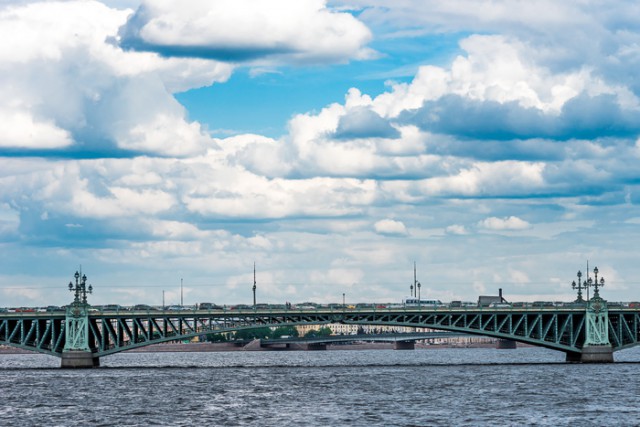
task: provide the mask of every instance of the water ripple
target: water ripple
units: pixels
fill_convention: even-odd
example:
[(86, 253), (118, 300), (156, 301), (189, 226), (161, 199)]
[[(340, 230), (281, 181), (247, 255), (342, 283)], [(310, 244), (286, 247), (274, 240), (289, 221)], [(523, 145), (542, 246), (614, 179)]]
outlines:
[(50, 425), (55, 426), (83, 425), (100, 426), (181, 426), (204, 425), (227, 426), (426, 426), (532, 425), (551, 426), (638, 425), (640, 410), (636, 404), (636, 393), (640, 386), (636, 373), (640, 357), (640, 349), (626, 352), (618, 358), (627, 362), (604, 365), (564, 364), (564, 354), (536, 348), (523, 348), (515, 350), (470, 349), (400, 351), (280, 352), (276, 355), (266, 352), (121, 354), (104, 358), (100, 369), (80, 371), (58, 369), (58, 360), (39, 355), (0, 355), (0, 426)]

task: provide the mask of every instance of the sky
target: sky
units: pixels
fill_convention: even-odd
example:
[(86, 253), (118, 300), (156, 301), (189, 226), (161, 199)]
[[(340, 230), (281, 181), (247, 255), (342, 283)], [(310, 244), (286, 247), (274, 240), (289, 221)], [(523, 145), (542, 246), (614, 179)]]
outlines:
[(80, 268), (95, 291), (88, 298), (92, 304), (138, 304), (251, 303), (255, 262), (258, 303), (306, 302), (398, 302), (409, 294), (415, 267), (423, 298), (470, 301), (502, 291), (510, 301), (572, 301), (577, 271), (597, 266), (606, 283), (600, 294), (610, 301), (640, 300), (637, 260), (640, 218), (640, 5), (630, 1), (378, 0), (190, 0), (0, 1), (0, 161), (0, 307), (62, 305), (72, 301), (67, 285)]

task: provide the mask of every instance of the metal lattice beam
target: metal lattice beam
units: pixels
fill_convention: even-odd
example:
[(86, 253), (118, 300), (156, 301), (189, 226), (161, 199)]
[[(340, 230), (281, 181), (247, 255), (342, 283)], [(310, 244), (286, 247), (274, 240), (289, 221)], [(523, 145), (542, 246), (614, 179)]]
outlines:
[[(198, 311), (178, 312), (148, 311), (142, 312), (90, 313), (88, 317), (88, 344), (91, 351), (98, 357), (152, 344), (188, 338), (209, 333), (221, 333), (265, 326), (298, 325), (339, 323), (365, 325), (407, 326), (480, 335), (513, 340), (567, 352), (580, 352), (586, 340), (586, 322), (584, 309), (473, 309), (436, 309), (320, 310), (310, 311), (284, 310)], [(1, 313), (0, 318), (0, 343), (52, 355), (61, 356), (65, 341), (65, 315), (56, 313)], [(640, 341), (640, 311), (636, 309), (609, 309), (607, 322), (608, 334), (614, 351), (638, 345)]]

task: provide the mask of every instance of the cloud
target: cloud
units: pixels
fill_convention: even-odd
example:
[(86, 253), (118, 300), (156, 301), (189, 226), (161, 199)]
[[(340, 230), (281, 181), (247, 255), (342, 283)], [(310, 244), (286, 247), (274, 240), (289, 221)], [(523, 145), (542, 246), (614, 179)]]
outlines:
[(283, 143), (279, 141), (259, 135), (249, 134), (244, 134), (219, 140), (218, 144), (230, 163), (240, 165), (252, 172), (258, 175), (273, 177), (283, 177), (287, 175), (291, 172), (292, 166), (290, 155)]
[(479, 223), (478, 225), (483, 228), (489, 230), (501, 231), (506, 230), (524, 230), (530, 228), (531, 226), (528, 222), (514, 216), (502, 218), (493, 217), (487, 218)]
[(0, 147), (11, 148), (44, 149), (50, 149), (67, 147), (73, 144), (73, 140), (69, 132), (56, 126), (52, 121), (48, 120), (42, 121), (34, 120), (29, 111), (0, 111), (0, 123), (3, 123), (2, 128), (2, 134), (0, 137)]
[(400, 221), (389, 219), (382, 219), (384, 220), (377, 221), (374, 225), (375, 231), (380, 234), (387, 235), (395, 235), (402, 236), (407, 235), (407, 230), (404, 224)]
[(582, 94), (567, 101), (563, 106), (560, 114), (547, 113), (534, 107), (524, 108), (514, 101), (503, 103), (492, 101), (475, 101), (456, 95), (446, 95), (436, 101), (428, 101), (418, 110), (407, 115), (409, 122), (417, 124), (425, 130), (466, 138), (501, 140), (542, 138), (566, 140), (576, 138), (625, 137), (637, 135), (640, 131), (640, 110), (622, 110), (614, 95), (600, 95), (593, 97)]
[(456, 235), (463, 235), (467, 234), (467, 231), (464, 225), (461, 225), (456, 224), (448, 226), (445, 229), (446, 233)]
[(107, 42), (126, 21), (128, 11), (110, 9), (97, 1), (69, 1), (29, 3), (0, 9), (0, 36), (15, 41), (0, 48), (0, 62), (4, 71), (0, 77), (0, 89), (4, 95), (0, 103), (0, 149), (13, 153), (48, 150), (71, 157), (80, 157), (97, 153), (104, 155), (130, 156), (142, 153), (165, 156), (183, 156), (205, 151), (215, 145), (198, 124), (187, 122), (186, 112), (167, 89), (182, 90), (227, 80), (233, 67), (212, 61), (197, 59), (164, 59), (152, 53), (125, 52)]
[(17, 211), (11, 208), (12, 207), (5, 203), (0, 203), (0, 241), (9, 241), (18, 238), (18, 230), (20, 223), (20, 219)]
[(346, 114), (340, 117), (334, 137), (338, 139), (369, 138), (390, 138), (394, 139), (400, 137), (400, 132), (389, 124), (390, 123), (368, 108), (364, 107), (358, 107), (353, 109)]
[(425, 179), (410, 185), (425, 195), (442, 197), (443, 196), (465, 196), (469, 197), (496, 196), (510, 196), (522, 194), (531, 194), (545, 190), (544, 163), (504, 161), (491, 163), (483, 162), (476, 162), (471, 167), (462, 169), (456, 173)]
[(352, 58), (363, 59), (372, 55), (371, 51), (364, 47), (372, 37), (367, 27), (351, 15), (328, 9), (323, 0), (277, 0), (266, 3), (258, 0), (239, 0), (232, 2), (212, 2), (204, 0), (195, 0), (178, 6), (175, 2), (164, 0), (144, 1), (119, 32), (120, 44), (123, 48), (156, 52), (164, 56), (205, 58), (231, 62), (255, 61), (261, 59), (268, 59), (278, 62), (311, 63), (344, 62)]
[(431, 66), (421, 67), (411, 84), (395, 84), (391, 91), (374, 98), (372, 108), (385, 118), (398, 117), (400, 123), (413, 123), (428, 131), (466, 138), (502, 140), (544, 138), (565, 140), (573, 138), (628, 137), (639, 133), (640, 101), (632, 91), (616, 82), (607, 83), (586, 67), (559, 73), (532, 61), (527, 56), (532, 46), (504, 36), (486, 36), (474, 35), (461, 40), (460, 45), (466, 54), (455, 59), (449, 69)]
[(433, 0), (410, 0), (399, 4), (390, 0), (355, 0), (350, 2), (350, 6), (366, 8), (358, 17), (379, 32), (387, 32), (391, 37), (395, 34), (403, 37), (403, 32), (419, 29), (422, 34), (454, 34), (458, 33), (501, 34), (515, 39), (526, 40), (532, 45), (527, 57), (557, 71), (575, 69), (585, 65), (608, 79), (638, 88), (637, 81), (627, 70), (637, 68), (639, 62), (637, 25), (630, 18), (640, 12), (640, 8), (635, 2), (615, 1), (604, 3), (593, 1), (559, 3), (549, 0), (532, 2), (516, 7), (509, 0), (491, 1), (455, 0), (444, 2)]
[(589, 177), (560, 184), (557, 178), (583, 173), (581, 168), (572, 171), (569, 160), (562, 163), (563, 159), (604, 157), (593, 148), (612, 144), (613, 139), (620, 139), (619, 148), (623, 151), (624, 140), (640, 133), (640, 111), (637, 97), (626, 88), (615, 83), (607, 83), (586, 68), (557, 73), (532, 61), (527, 55), (530, 45), (499, 35), (487, 36), (472, 35), (460, 41), (465, 53), (455, 58), (449, 67), (422, 66), (411, 83), (392, 83), (390, 90), (373, 98), (352, 87), (346, 95), (344, 104), (333, 103), (319, 111), (296, 115), (289, 121), (289, 133), (276, 142), (248, 145), (234, 155), (235, 161), (253, 171), (275, 177), (311, 177), (319, 175), (342, 177), (425, 180), (421, 185), (406, 184), (425, 194), (479, 196), (567, 193), (579, 183), (594, 182), (581, 191), (597, 191), (598, 184)]
[(42, 298), (42, 291), (36, 289), (32, 289), (27, 287), (23, 288), (14, 287), (12, 288), (6, 288), (2, 290), (5, 298), (19, 298), (29, 302), (30, 305), (38, 301)]
[[(137, 12), (111, 9), (95, 1), (13, 2), (0, 10), (0, 35), (12, 42), (1, 45), (0, 155), (0, 250), (4, 286), (19, 283), (51, 284), (66, 264), (72, 273), (79, 263), (103, 283), (127, 286), (150, 284), (138, 292), (142, 301), (159, 301), (162, 289), (173, 290), (180, 277), (189, 278), (189, 298), (231, 303), (247, 299), (255, 259), (271, 303), (288, 296), (334, 303), (348, 287), (352, 299), (398, 300), (406, 285), (397, 285), (400, 273), (410, 279), (413, 260), (431, 265), (435, 292), (451, 292), (465, 301), (499, 283), (523, 283), (543, 270), (553, 277), (566, 277), (566, 264), (607, 255), (609, 265), (618, 264), (620, 281), (631, 276), (638, 231), (634, 202), (640, 194), (637, 79), (638, 38), (633, 26), (613, 34), (615, 12), (606, 19), (587, 14), (588, 4), (530, 3), (508, 15), (505, 2), (459, 2), (434, 2), (394, 2), (384, 13), (385, 0), (377, 1), (353, 15), (317, 3), (301, 2), (293, 7), (314, 22), (286, 18), (271, 33), (249, 24), (256, 14), (238, 15), (237, 25), (249, 31), (230, 32), (225, 40), (214, 26), (195, 34), (186, 22), (199, 23), (193, 12), (205, 3), (183, 4), (177, 13), (169, 2), (146, 2)], [(341, 101), (292, 115), (286, 134), (276, 139), (252, 133), (214, 140), (175, 98), (174, 93), (226, 81), (237, 65), (208, 59), (213, 54), (235, 59), (259, 72), (277, 69), (286, 76), (292, 65), (342, 62), (367, 56), (371, 35), (359, 21), (365, 21), (381, 35), (418, 22), (422, 33), (463, 29), (459, 48), (452, 59), (433, 60), (425, 49), (424, 63), (410, 82), (389, 82), (385, 91), (375, 97), (352, 87)], [(117, 35), (151, 45), (153, 51), (120, 48)], [(121, 296), (105, 284), (91, 302), (110, 303)], [(573, 41), (574, 19), (591, 24), (579, 31), (595, 43)], [(278, 37), (293, 30), (297, 36), (278, 44)], [(68, 302), (59, 291), (41, 293)], [(536, 12), (545, 7), (558, 13), (550, 17)], [(540, 291), (542, 295), (558, 293), (554, 285)], [(202, 22), (229, 25), (203, 15)], [(169, 32), (157, 32), (161, 23), (173, 26)], [(265, 11), (265, 25), (278, 20)], [(496, 258), (505, 275), (495, 276)], [(542, 36), (523, 37), (539, 28)], [(32, 259), (39, 258), (37, 273), (32, 268)], [(366, 296), (358, 283), (369, 283)], [(14, 280), (26, 271), (29, 280)], [(375, 14), (391, 21), (374, 21)], [(406, 21), (394, 19), (406, 12)], [(484, 35), (469, 34), (479, 28)]]
[(369, 205), (375, 197), (375, 182), (350, 179), (317, 178), (298, 180), (274, 179), (270, 180), (233, 168), (220, 168), (199, 176), (204, 181), (197, 187), (197, 191), (190, 191), (181, 198), (187, 210), (205, 217), (220, 218), (273, 219), (299, 216), (306, 217), (336, 217), (362, 214), (363, 207)]

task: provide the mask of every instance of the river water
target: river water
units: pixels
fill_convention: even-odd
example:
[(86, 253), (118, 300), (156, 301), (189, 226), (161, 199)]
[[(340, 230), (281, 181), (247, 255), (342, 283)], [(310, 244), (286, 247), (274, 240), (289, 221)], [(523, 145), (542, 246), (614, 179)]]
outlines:
[(563, 353), (530, 347), (511, 350), (483, 349), (444, 349), (283, 352), (151, 353), (124, 353), (103, 358), (99, 370), (59, 370), (59, 359), (42, 355), (0, 355), (0, 426), (7, 426), (426, 426), (538, 425), (555, 426), (640, 425), (640, 374), (640, 348), (615, 353), (616, 363), (597, 365), (565, 364)]

